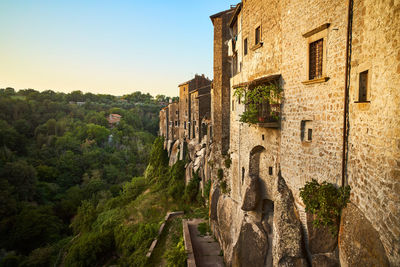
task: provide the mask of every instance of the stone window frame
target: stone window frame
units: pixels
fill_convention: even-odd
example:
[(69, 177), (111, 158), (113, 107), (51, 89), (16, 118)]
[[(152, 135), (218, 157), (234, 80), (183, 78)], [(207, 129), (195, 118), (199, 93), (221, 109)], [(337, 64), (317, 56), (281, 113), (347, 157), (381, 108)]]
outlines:
[[(354, 94), (354, 99), (355, 99), (354, 103), (370, 103), (371, 97), (371, 92), (372, 74), (372, 70), (371, 65), (368, 61), (367, 63), (363, 63), (358, 65), (356, 72), (356, 84)], [(359, 94), (360, 78), (360, 74), (366, 71), (367, 71), (368, 71), (367, 82), (368, 80), (367, 87), (367, 97), (366, 101), (360, 101)]]
[[(321, 83), (326, 82), (329, 78), (326, 73), (327, 65), (327, 45), (328, 29), (331, 23), (326, 23), (302, 35), (305, 39), (306, 47), (307, 60), (306, 61), (306, 69), (305, 74), (306, 80), (301, 83), (305, 84), (305, 85), (317, 83)], [(322, 75), (321, 77), (310, 80), (309, 77), (310, 65), (309, 67), (310, 59), (310, 44), (321, 39), (323, 40), (323, 47), (322, 70)]]
[[(254, 36), (254, 43), (252, 47), (250, 49), (254, 51), (255, 50), (263, 46), (263, 40), (262, 42), (263, 38), (262, 30), (263, 28), (261, 22), (255, 25), (253, 33), (254, 34), (253, 38)], [(260, 31), (260, 38), (259, 43), (256, 43), (256, 32), (259, 27)]]

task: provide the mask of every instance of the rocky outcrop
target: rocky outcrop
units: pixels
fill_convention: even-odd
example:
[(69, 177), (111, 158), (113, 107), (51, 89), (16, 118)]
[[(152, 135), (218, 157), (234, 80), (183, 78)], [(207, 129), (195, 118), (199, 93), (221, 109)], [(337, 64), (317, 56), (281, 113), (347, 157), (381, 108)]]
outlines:
[(232, 266), (245, 266), (260, 267), (264, 266), (265, 257), (268, 250), (268, 238), (262, 227), (261, 223), (255, 223), (243, 222), (240, 232), (239, 238), (233, 250)]
[(274, 241), (275, 245), (273, 249), (273, 258), (274, 266), (307, 266), (307, 262), (303, 246), (303, 242), (301, 224), (297, 214), (294, 204), (293, 196), (284, 179), (283, 179), (280, 174), (277, 183), (277, 192), (275, 200), (274, 219), (274, 230), (275, 228)]
[(251, 179), (246, 179), (245, 190), (243, 196), (243, 202), (241, 208), (242, 210), (247, 211), (255, 210), (260, 199), (260, 194), (261, 194), (260, 190), (259, 181), (258, 177), (251, 177)]
[(312, 266), (322, 266), (331, 267), (340, 266), (338, 255), (337, 243), (337, 236), (331, 233), (329, 227), (324, 226), (316, 227), (313, 223), (315, 215), (307, 213), (307, 225), (309, 242), (308, 246), (309, 252), (311, 255)]
[(342, 216), (339, 233), (339, 253), (341, 266), (390, 266), (383, 246), (380, 240), (378, 232), (373, 227), (358, 208), (350, 202), (342, 212)]
[(169, 166), (172, 166), (178, 161), (180, 149), (180, 142), (178, 139), (172, 146), (170, 153), (169, 164)]

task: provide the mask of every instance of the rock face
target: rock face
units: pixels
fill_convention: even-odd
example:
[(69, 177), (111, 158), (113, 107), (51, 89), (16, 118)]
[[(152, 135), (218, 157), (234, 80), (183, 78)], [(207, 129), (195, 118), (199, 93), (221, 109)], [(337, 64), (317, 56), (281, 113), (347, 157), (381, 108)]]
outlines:
[(173, 145), (170, 152), (169, 165), (169, 166), (173, 166), (178, 160), (179, 153), (180, 151), (179, 146), (180, 148), (180, 142), (178, 139)]
[(297, 214), (296, 213), (292, 193), (287, 186), (283, 178), (279, 175), (277, 186), (277, 192), (275, 200), (274, 221), (275, 233), (274, 238), (274, 242), (276, 245), (273, 249), (273, 258), (274, 266), (307, 266), (307, 262), (303, 248), (303, 244), (301, 224)]
[(339, 234), (339, 253), (341, 266), (390, 266), (386, 256), (384, 248), (379, 238), (378, 232), (373, 228), (371, 224), (354, 204), (350, 203), (346, 207), (342, 212), (342, 216)]
[(257, 177), (253, 177), (250, 179), (246, 179), (247, 182), (245, 191), (243, 197), (243, 201), (241, 209), (245, 211), (248, 211), (255, 210), (260, 199), (260, 191), (259, 180)]
[(265, 259), (268, 249), (268, 238), (266, 234), (263, 229), (262, 225), (258, 223), (254, 223), (244, 222), (240, 230), (239, 238), (234, 248), (232, 260), (232, 266), (245, 266), (260, 267), (264, 266)]

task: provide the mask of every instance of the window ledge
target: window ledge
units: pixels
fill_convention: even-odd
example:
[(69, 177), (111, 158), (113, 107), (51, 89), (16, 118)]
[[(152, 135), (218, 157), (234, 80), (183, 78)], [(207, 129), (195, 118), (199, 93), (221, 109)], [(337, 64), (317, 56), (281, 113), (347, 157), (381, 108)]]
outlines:
[(268, 122), (264, 123), (257, 123), (257, 126), (265, 128), (279, 128), (279, 122)]
[(320, 77), (322, 78), (318, 78), (311, 80), (303, 81), (302, 83), (306, 85), (318, 83), (322, 83), (328, 81), (329, 79), (329, 77)]
[(252, 47), (251, 46), (251, 50), (253, 50), (253, 51), (263, 46), (263, 42), (261, 42), (257, 44)]
[(367, 104), (371, 102), (372, 101), (354, 101), (354, 103)]

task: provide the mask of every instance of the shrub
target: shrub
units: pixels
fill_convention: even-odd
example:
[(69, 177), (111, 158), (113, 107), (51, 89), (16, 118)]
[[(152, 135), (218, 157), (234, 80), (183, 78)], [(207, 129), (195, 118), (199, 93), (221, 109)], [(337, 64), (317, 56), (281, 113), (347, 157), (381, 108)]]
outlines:
[(230, 192), (230, 190), (228, 186), (226, 181), (222, 181), (220, 184), (220, 187), (223, 194), (226, 194)]
[(314, 178), (311, 182), (307, 182), (303, 188), (300, 188), (300, 195), (306, 207), (306, 211), (316, 215), (316, 219), (312, 222), (316, 227), (325, 226), (330, 228), (332, 235), (336, 235), (338, 230), (337, 226), (341, 211), (345, 207), (349, 201), (351, 187), (347, 186), (338, 188), (334, 185), (330, 183), (324, 182), (320, 185)]
[(187, 202), (189, 202), (194, 203), (199, 192), (199, 184), (200, 180), (197, 173), (193, 173), (193, 178), (190, 180), (188, 185), (186, 186), (184, 195), (183, 199)]
[(218, 171), (217, 176), (219, 180), (222, 180), (223, 178), (223, 170), (222, 169), (218, 169)]
[(231, 165), (232, 161), (230, 157), (229, 157), (225, 159), (224, 164), (225, 162), (225, 167), (229, 169)]
[(187, 258), (185, 249), (184, 244), (183, 238), (182, 236), (180, 240), (177, 245), (177, 246), (167, 250), (165, 254), (164, 253), (164, 257), (167, 261), (167, 266), (170, 267), (179, 267), (186, 266), (186, 260)]
[(211, 232), (209, 225), (205, 222), (201, 223), (198, 226), (198, 231), (201, 233), (199, 234), (203, 236), (205, 235), (210, 232)]
[(204, 198), (208, 200), (210, 195), (211, 185), (211, 180), (212, 179), (208, 180), (206, 184), (204, 186)]

